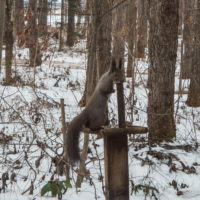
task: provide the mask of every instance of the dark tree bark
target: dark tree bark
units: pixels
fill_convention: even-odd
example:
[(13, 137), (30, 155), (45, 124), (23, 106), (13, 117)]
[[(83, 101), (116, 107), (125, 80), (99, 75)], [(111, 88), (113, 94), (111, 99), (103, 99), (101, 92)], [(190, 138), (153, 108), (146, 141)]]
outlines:
[(0, 5), (1, 3), (0, 10), (0, 72), (1, 70), (1, 66), (2, 52), (3, 41), (4, 27), (5, 21), (4, 23), (5, 17), (5, 0), (0, 0)]
[(76, 10), (77, 16), (77, 20), (76, 27), (78, 30), (81, 24), (82, 12), (81, 4), (81, 0), (77, 0), (77, 12)]
[(89, 49), (90, 42), (90, 38), (91, 28), (92, 27), (91, 24), (91, 16), (88, 14), (92, 12), (91, 9), (92, 11), (92, 0), (86, 0), (86, 7), (85, 14), (86, 14), (85, 18), (85, 22), (87, 27), (85, 31), (86, 32), (87, 40), (86, 48)]
[[(157, 26), (158, 16), (157, 11), (158, 13), (158, 7), (157, 0), (152, 0), (150, 1), (149, 2), (149, 14), (148, 18), (149, 22), (149, 37), (148, 46), (149, 58), (153, 58), (155, 57), (154, 48), (154, 43), (152, 42), (154, 35), (157, 30)], [(151, 78), (152, 74), (153, 59), (149, 59), (149, 64), (150, 62), (148, 69), (148, 75), (147, 88), (151, 89), (152, 77)]]
[[(157, 11), (156, 16), (152, 20), (150, 19), (149, 52), (149, 56), (151, 72), (151, 86), (149, 91), (148, 104), (148, 116), (149, 138), (149, 142), (157, 142), (165, 140), (169, 140), (173, 138), (176, 134), (175, 130), (174, 113), (174, 90), (175, 68), (177, 53), (178, 29), (178, 0), (160, 0), (156, 1), (157, 7)], [(153, 20), (157, 19), (156, 21)]]
[(127, 77), (132, 77), (134, 75), (133, 68), (134, 49), (136, 38), (136, 23), (137, 13), (136, 0), (129, 0), (128, 17), (129, 32), (128, 33), (128, 56), (127, 73)]
[[(110, 65), (111, 55), (111, 33), (112, 21), (112, 17), (111, 12), (106, 12), (109, 10), (110, 6), (109, 2), (106, 0), (97, 0), (93, 3), (97, 4), (95, 5), (96, 11), (96, 17), (97, 37), (97, 44), (96, 46), (97, 50), (96, 54), (97, 62), (97, 72), (98, 80), (104, 72), (107, 71)], [(106, 15), (103, 14), (107, 13), (106, 14)]]
[(16, 0), (15, 3), (15, 31), (17, 35), (21, 34), (23, 30), (24, 26), (24, 1), (22, 0)]
[(195, 10), (194, 29), (193, 49), (192, 54), (192, 70), (190, 82), (189, 91), (187, 102), (186, 102), (188, 106), (195, 107), (200, 107), (200, 0), (197, 0), (196, 3)]
[(63, 48), (63, 35), (64, 21), (64, 0), (62, 0), (61, 3), (61, 20), (60, 24), (59, 37), (59, 50), (60, 52)]
[(36, 21), (37, 13), (37, 9), (36, 11), (37, 5), (37, 1), (33, 0), (29, 0), (28, 18), (28, 26), (29, 34), (28, 38), (27, 45), (29, 48), (29, 52), (30, 66), (33, 67), (41, 65), (42, 61), (41, 59), (40, 48), (38, 41), (38, 29)]
[(10, 85), (12, 80), (12, 75), (11, 70), (12, 66), (13, 48), (14, 39), (13, 38), (13, 23), (11, 18), (12, 12), (12, 5), (13, 1), (11, 0), (6, 0), (5, 20), (5, 37), (6, 53), (5, 64), (6, 68), (6, 72), (5, 83), (6, 85)]
[(138, 58), (144, 58), (145, 56), (145, 48), (147, 45), (147, 1), (143, 0), (138, 0), (138, 32), (137, 49), (137, 54), (136, 54)]
[[(115, 58), (124, 58), (124, 49), (125, 51), (124, 43), (125, 39), (122, 34), (122, 30), (124, 25), (126, 21), (125, 10), (127, 3), (126, 5), (125, 2), (120, 5), (115, 8), (117, 9), (114, 9), (112, 14), (113, 26), (112, 35), (113, 33), (113, 49), (112, 56)], [(119, 0), (115, 2), (117, 3), (115, 4), (120, 4), (120, 0)], [(123, 61), (124, 63), (124, 60)]]
[(39, 28), (38, 32), (39, 30), (39, 35), (41, 36), (45, 36), (47, 33), (47, 24), (48, 8), (48, 0), (39, 0), (38, 11), (39, 11), (38, 22)]
[(75, 16), (76, 10), (77, 0), (68, 0), (68, 20), (67, 35), (67, 43), (66, 41), (67, 46), (72, 47), (74, 45), (75, 39)]
[(181, 68), (181, 73), (182, 79), (186, 79), (190, 78), (191, 72), (192, 54), (191, 56), (192, 48), (192, 22), (193, 24), (192, 16), (193, 10), (192, 12), (194, 1), (191, 1), (185, 0), (181, 3), (183, 3), (183, 21), (184, 25), (183, 32), (183, 58)]

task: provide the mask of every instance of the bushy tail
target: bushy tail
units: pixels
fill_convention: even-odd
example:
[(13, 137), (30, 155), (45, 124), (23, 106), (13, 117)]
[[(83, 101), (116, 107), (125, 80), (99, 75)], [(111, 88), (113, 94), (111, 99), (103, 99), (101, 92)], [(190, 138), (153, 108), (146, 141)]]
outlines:
[(71, 164), (75, 164), (76, 162), (80, 161), (79, 146), (79, 140), (80, 132), (84, 125), (86, 120), (86, 117), (83, 112), (82, 113), (73, 119), (70, 123), (68, 127), (67, 136), (67, 142), (66, 140), (67, 148), (67, 152), (69, 159), (71, 163)]

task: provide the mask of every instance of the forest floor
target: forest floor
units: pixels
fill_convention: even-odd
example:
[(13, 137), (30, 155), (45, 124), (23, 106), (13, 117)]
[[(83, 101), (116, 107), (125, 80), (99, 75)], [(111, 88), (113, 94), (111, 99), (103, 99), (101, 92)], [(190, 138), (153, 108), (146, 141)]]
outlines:
[[(32, 68), (27, 65), (28, 57), (28, 50), (15, 48), (15, 57), (13, 69), (13, 86), (5, 86), (3, 83), (5, 70), (3, 65), (0, 80), (0, 157), (0, 200), (36, 200), (57, 199), (57, 197), (51, 197), (50, 192), (42, 198), (40, 193), (43, 186), (50, 180), (65, 180), (65, 176), (58, 175), (58, 171), (62, 170), (59, 161), (58, 155), (62, 153), (63, 139), (61, 117), (60, 99), (63, 98), (65, 103), (65, 115), (67, 123), (83, 109), (77, 106), (83, 94), (85, 84), (86, 58), (85, 41), (81, 41), (72, 48), (67, 48), (62, 52), (57, 51), (57, 45), (55, 41), (51, 41), (47, 51), (43, 55), (44, 62), (41, 66)], [(188, 108), (185, 103), (187, 99), (188, 79), (182, 82), (183, 93), (176, 92), (175, 99), (175, 118), (176, 122), (177, 136), (173, 143), (163, 143), (158, 146), (149, 147), (146, 133), (129, 138), (129, 167), (130, 189), (130, 199), (138, 200), (151, 199), (166, 200), (170, 199), (183, 200), (200, 200), (200, 192), (199, 188), (200, 182), (200, 108)], [(105, 199), (104, 194), (104, 184), (102, 180), (104, 163), (103, 160), (103, 140), (91, 135), (89, 147), (91, 151), (88, 155), (87, 166), (88, 174), (80, 189), (75, 189), (76, 173), (74, 170), (71, 182), (72, 188), (69, 188), (63, 196), (64, 200), (92, 200), (97, 199), (101, 200)], [(133, 125), (147, 126), (147, 107), (148, 91), (145, 86), (147, 79), (147, 69), (148, 65), (147, 60), (136, 60), (137, 74), (136, 72), (135, 95), (136, 105), (133, 110), (130, 95), (131, 79), (127, 79), (125, 85), (126, 121), (133, 121)], [(109, 116), (113, 124), (116, 124), (117, 119), (116, 106), (116, 94), (112, 94), (109, 103)], [(179, 59), (178, 57), (177, 65), (175, 86), (177, 92), (179, 87)]]

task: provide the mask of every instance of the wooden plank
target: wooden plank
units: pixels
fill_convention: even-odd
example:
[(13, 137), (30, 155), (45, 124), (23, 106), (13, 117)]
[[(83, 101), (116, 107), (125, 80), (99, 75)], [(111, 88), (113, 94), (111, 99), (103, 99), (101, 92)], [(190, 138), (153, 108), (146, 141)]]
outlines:
[(131, 126), (133, 127), (120, 128), (116, 127), (112, 128), (108, 128), (106, 127), (104, 128), (99, 131), (91, 131), (90, 129), (86, 128), (83, 129), (83, 132), (87, 134), (91, 134), (102, 135), (102, 136), (107, 135), (111, 136), (116, 135), (117, 137), (117, 135), (134, 134), (134, 135), (137, 134), (141, 134), (146, 133), (148, 132), (148, 128), (147, 127), (135, 126)]
[[(129, 183), (128, 160), (128, 149), (127, 134), (123, 134), (125, 135), (104, 135), (104, 139), (105, 171), (105, 176), (106, 196), (106, 200), (129, 200)], [(124, 104), (123, 87), (123, 83), (117, 83), (117, 93), (118, 105), (119, 127), (121, 128), (125, 128), (125, 108)]]

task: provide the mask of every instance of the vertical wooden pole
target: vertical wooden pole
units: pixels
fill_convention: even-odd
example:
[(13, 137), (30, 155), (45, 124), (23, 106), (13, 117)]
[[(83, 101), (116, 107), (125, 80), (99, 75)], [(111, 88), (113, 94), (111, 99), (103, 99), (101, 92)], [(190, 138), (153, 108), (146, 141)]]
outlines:
[[(104, 136), (104, 143), (105, 165), (105, 175), (106, 195), (106, 200), (129, 200), (129, 183), (128, 162), (128, 153), (127, 136), (126, 134), (122, 136), (115, 135), (113, 136)], [(117, 82), (117, 93), (118, 107), (119, 127), (124, 129), (125, 125), (125, 112), (124, 99), (123, 86), (123, 82), (119, 82), (118, 84)]]
[(64, 145), (63, 150), (64, 150), (63, 155), (65, 163), (66, 161), (65, 167), (65, 171), (66, 179), (69, 180), (69, 165), (67, 164), (68, 162), (68, 157), (66, 147), (67, 147), (66, 142), (66, 136), (67, 132), (66, 132), (65, 117), (64, 103), (64, 99), (60, 99), (61, 113), (62, 126), (63, 138), (63, 142), (64, 140), (63, 145)]

